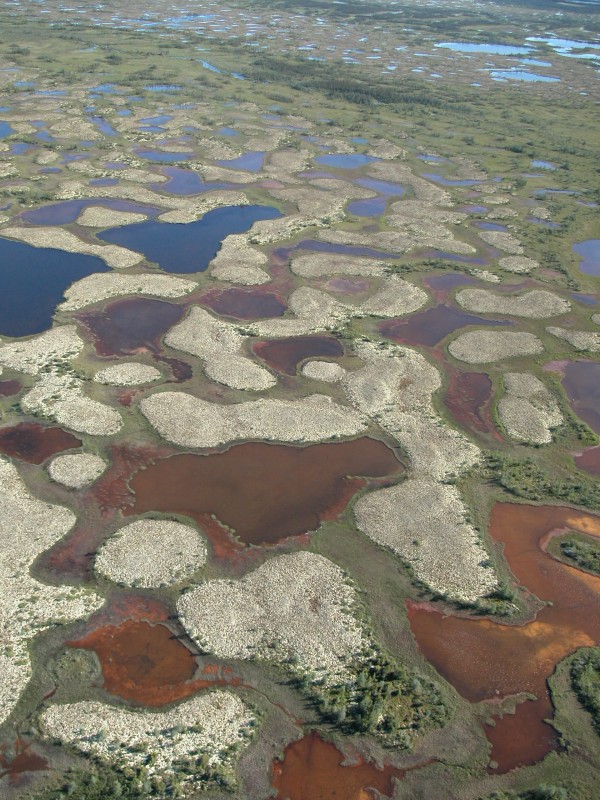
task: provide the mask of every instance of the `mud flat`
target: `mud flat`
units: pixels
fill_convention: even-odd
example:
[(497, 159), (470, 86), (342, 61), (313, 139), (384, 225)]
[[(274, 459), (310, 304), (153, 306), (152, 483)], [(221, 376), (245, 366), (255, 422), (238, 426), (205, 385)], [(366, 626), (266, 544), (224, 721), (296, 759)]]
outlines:
[(191, 293), (197, 286), (196, 282), (174, 276), (143, 274), (122, 274), (107, 273), (92, 275), (73, 284), (65, 293), (65, 300), (59, 308), (66, 311), (76, 310), (112, 297), (123, 295), (140, 294), (166, 298), (176, 298)]
[(144, 384), (156, 381), (162, 378), (160, 371), (154, 367), (137, 362), (130, 362), (126, 363), (115, 364), (98, 371), (94, 377), (95, 381), (102, 384), (122, 386), (128, 386)]
[(99, 575), (120, 585), (145, 588), (157, 588), (181, 582), (203, 566), (207, 558), (207, 549), (204, 537), (192, 527), (172, 520), (156, 519), (143, 519), (129, 524), (120, 529), (104, 543), (97, 553), (94, 568)]
[(510, 296), (499, 294), (489, 290), (473, 288), (469, 287), (460, 291), (456, 296), (456, 301), (467, 310), (479, 313), (488, 313), (537, 319), (566, 314), (572, 306), (569, 302), (550, 292), (542, 290), (533, 290), (522, 295)]
[(104, 603), (102, 598), (86, 589), (50, 586), (40, 583), (32, 577), (29, 570), (36, 557), (61, 539), (75, 524), (75, 515), (64, 507), (37, 500), (29, 494), (15, 467), (4, 459), (0, 459), (0, 532), (7, 556), (0, 563), (0, 593), (3, 598), (1, 616), (4, 646), (0, 652), (0, 666), (3, 677), (0, 687), (0, 722), (4, 722), (17, 704), (20, 696), (32, 675), (28, 643), (39, 631), (67, 621), (79, 619), (98, 609)]
[(330, 683), (345, 677), (349, 666), (367, 643), (360, 625), (351, 612), (356, 607), (356, 595), (345, 574), (337, 565), (317, 554), (303, 551), (274, 557), (239, 581), (215, 580), (204, 584), (183, 595), (177, 605), (182, 622), (197, 644), (221, 658), (269, 660), (281, 663), (294, 658), (293, 670), (301, 674), (308, 672)]
[(209, 378), (233, 388), (258, 391), (267, 389), (276, 384), (277, 380), (266, 368), (252, 361), (243, 351), (245, 338), (233, 324), (217, 319), (203, 309), (194, 306), (185, 319), (169, 331), (164, 340), (171, 347), (199, 357), (204, 363), (204, 371)]
[(572, 330), (558, 327), (547, 327), (547, 332), (556, 337), (567, 341), (574, 349), (584, 352), (600, 352), (600, 333), (594, 332)]
[[(247, 706), (232, 693), (219, 690), (202, 694), (167, 711), (138, 710), (86, 701), (64, 705), (52, 705), (41, 714), (40, 725), (43, 734), (81, 751), (122, 767), (146, 765), (151, 754), (151, 766), (147, 767), (149, 774), (171, 778), (182, 777), (181, 760), (193, 762), (202, 757), (207, 757), (209, 768), (224, 768), (231, 773), (238, 752), (250, 737), (255, 718)], [(192, 774), (185, 777), (186, 783), (203, 782), (203, 776), (196, 777)]]
[(106, 462), (99, 456), (88, 453), (75, 454), (59, 456), (53, 459), (48, 466), (48, 472), (52, 480), (69, 488), (79, 489), (97, 480), (107, 467)]
[(488, 363), (499, 361), (504, 359), (541, 354), (544, 349), (541, 341), (533, 334), (525, 332), (485, 331), (478, 330), (462, 333), (448, 345), (448, 350), (454, 358), (471, 364)]
[(143, 255), (128, 249), (113, 245), (98, 245), (87, 243), (68, 231), (59, 228), (51, 227), (45, 228), (41, 227), (31, 228), (8, 227), (0, 230), (2, 236), (18, 240), (39, 248), (52, 248), (72, 253), (88, 254), (101, 258), (111, 267), (120, 269), (134, 266), (143, 260)]
[(367, 426), (363, 416), (352, 409), (338, 405), (329, 397), (322, 395), (313, 395), (293, 401), (264, 399), (225, 406), (205, 401), (183, 392), (160, 392), (145, 398), (140, 402), (140, 409), (149, 422), (163, 438), (183, 447), (205, 448), (217, 446), (244, 439), (262, 439), (285, 442), (313, 442), (326, 441), (337, 438), (354, 436), (365, 431)]
[(541, 380), (529, 373), (506, 373), (503, 377), (506, 393), (498, 403), (498, 412), (500, 421), (507, 434), (512, 438), (530, 444), (549, 444), (552, 440), (552, 429), (563, 423), (563, 417), (557, 402)]
[(379, 544), (390, 549), (410, 565), (417, 578), (438, 594), (470, 602), (493, 592), (497, 586), (494, 570), (481, 565), (488, 557), (476, 531), (466, 520), (467, 511), (455, 487), (435, 482), (426, 478), (411, 478), (396, 486), (371, 492), (361, 497), (353, 508), (358, 528)]

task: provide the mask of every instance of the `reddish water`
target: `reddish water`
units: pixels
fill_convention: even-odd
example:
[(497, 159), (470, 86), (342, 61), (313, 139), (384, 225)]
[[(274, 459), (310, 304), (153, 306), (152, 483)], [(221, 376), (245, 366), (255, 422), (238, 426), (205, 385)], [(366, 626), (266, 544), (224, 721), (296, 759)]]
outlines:
[(487, 407), (492, 393), (492, 382), (487, 374), (474, 372), (453, 372), (450, 377), (449, 383), (444, 400), (446, 406), (460, 425), (467, 430), (472, 432), (489, 433), (500, 438)]
[(199, 298), (202, 305), (222, 315), (233, 317), (239, 319), (251, 319), (270, 318), (282, 316), (285, 312), (287, 305), (283, 297), (273, 292), (262, 289), (250, 289), (233, 288), (224, 290), (214, 290)]
[(342, 344), (336, 339), (330, 336), (300, 336), (290, 338), (274, 339), (256, 343), (253, 347), (254, 353), (268, 364), (271, 368), (289, 375), (295, 375), (299, 363), (307, 358), (324, 356), (331, 357), (338, 357), (343, 355), (344, 351)]
[(128, 620), (117, 626), (109, 625), (98, 628), (79, 640), (68, 642), (70, 646), (95, 651), (100, 661), (106, 691), (133, 703), (154, 707), (178, 701), (210, 686), (240, 683), (231, 675), (228, 679), (210, 666), (205, 671), (205, 676), (196, 680), (192, 680), (198, 666), (195, 656), (165, 625), (136, 620)]
[(134, 504), (122, 510), (124, 514), (141, 514), (147, 511), (176, 512), (192, 516), (215, 514), (219, 521), (235, 529), (237, 537), (247, 544), (272, 543), (287, 537), (316, 529), (323, 519), (339, 514), (349, 499), (363, 484), (347, 477), (352, 475), (376, 478), (398, 474), (403, 468), (391, 449), (381, 442), (366, 437), (347, 442), (299, 447), (262, 443), (248, 443), (235, 446), (225, 452), (206, 455), (182, 454), (159, 460), (134, 475), (130, 482)]
[(510, 321), (493, 320), (487, 319), (466, 313), (445, 305), (440, 304), (435, 307), (413, 314), (406, 318), (389, 320), (382, 323), (379, 328), (382, 335), (394, 341), (412, 345), (434, 346), (451, 333), (460, 328), (471, 325), (484, 326), (498, 326), (513, 325)]
[(103, 311), (92, 311), (80, 314), (77, 318), (92, 334), (96, 351), (100, 356), (129, 355), (145, 349), (157, 354), (160, 349), (160, 338), (181, 319), (186, 311), (185, 307), (154, 299), (134, 297), (115, 301), (107, 305)]
[(546, 541), (556, 529), (574, 529), (600, 538), (600, 517), (562, 507), (539, 507), (504, 503), (495, 505), (491, 515), (490, 532), (493, 539), (504, 546), (504, 555), (517, 581), (542, 600), (552, 602), (540, 611), (534, 621), (518, 626), (505, 625), (493, 620), (448, 616), (425, 604), (408, 603), (408, 610), (411, 628), (421, 650), (441, 674), (469, 701), (492, 700), (525, 692), (533, 693), (538, 699), (520, 704), (515, 715), (507, 715), (497, 720), (495, 728), (486, 728), (486, 735), (492, 745), (491, 759), (498, 762), (498, 771), (505, 772), (517, 766), (538, 762), (549, 751), (558, 747), (558, 739), (553, 729), (542, 720), (552, 717), (553, 711), (546, 682), (558, 662), (579, 647), (600, 644), (600, 616), (597, 612), (600, 599), (600, 579), (557, 561), (545, 552)]
[(380, 769), (358, 757), (355, 764), (343, 765), (345, 757), (334, 745), (321, 739), (315, 732), (287, 746), (283, 760), (274, 762), (272, 777), (272, 783), (277, 792), (276, 800), (374, 800), (376, 790), (385, 797), (392, 797), (395, 783), (393, 778), (402, 779), (404, 771), (389, 767)]
[(20, 423), (20, 424), (0, 429), (0, 452), (6, 455), (18, 458), (29, 463), (40, 464), (49, 457), (57, 453), (80, 447), (82, 442), (74, 436), (58, 427), (44, 427), (37, 423)]
[(587, 449), (573, 458), (578, 468), (594, 475), (600, 475), (600, 445)]
[(7, 380), (3, 381), (0, 381), (0, 396), (13, 396), (20, 392), (22, 388), (22, 384), (17, 380)]
[(43, 771), (49, 769), (49, 763), (45, 758), (31, 751), (30, 746), (20, 739), (17, 739), (14, 750), (14, 756), (10, 757), (6, 754), (6, 750), (0, 750), (0, 779), (8, 776), (11, 785), (16, 786), (22, 785), (24, 773), (36, 771)]
[(564, 368), (563, 386), (575, 413), (591, 427), (595, 432), (600, 434), (600, 363), (591, 361), (568, 362)]

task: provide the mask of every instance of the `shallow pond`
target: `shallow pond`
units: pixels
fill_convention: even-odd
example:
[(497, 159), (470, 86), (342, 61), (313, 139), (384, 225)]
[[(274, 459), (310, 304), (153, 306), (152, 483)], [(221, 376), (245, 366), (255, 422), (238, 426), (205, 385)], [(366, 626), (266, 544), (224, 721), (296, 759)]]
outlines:
[(492, 381), (486, 373), (472, 372), (456, 372), (451, 375), (444, 398), (444, 403), (459, 425), (470, 432), (487, 433), (496, 436), (497, 432), (489, 411), (488, 405), (492, 394)]
[(340, 169), (356, 169), (378, 160), (377, 158), (363, 154), (355, 153), (353, 154), (334, 154), (324, 155), (316, 157), (315, 162), (320, 165)]
[(564, 368), (562, 383), (573, 411), (593, 429), (596, 433), (600, 434), (600, 363), (591, 361), (574, 361), (567, 364)]
[(331, 336), (302, 336), (278, 339), (273, 339), (256, 343), (252, 347), (254, 353), (268, 364), (271, 368), (289, 375), (295, 375), (299, 364), (308, 358), (323, 357), (337, 358), (344, 354), (344, 349), (339, 340)]
[(382, 335), (391, 340), (411, 345), (432, 346), (436, 345), (452, 332), (467, 326), (510, 326), (514, 323), (509, 321), (488, 319), (467, 313), (440, 303), (436, 307), (415, 313), (406, 318), (388, 320), (379, 325), (379, 329)]
[(272, 291), (266, 291), (262, 288), (256, 289), (244, 289), (236, 287), (230, 289), (220, 290), (214, 290), (204, 295), (199, 299), (199, 303), (221, 315), (246, 320), (281, 317), (287, 308), (287, 304), (284, 298)]
[(481, 180), (463, 179), (464, 180), (446, 178), (436, 173), (423, 173), (423, 177), (443, 186), (452, 187), (461, 187), (478, 185), (485, 182)]
[[(404, 470), (391, 449), (381, 442), (367, 437), (351, 441), (298, 447), (263, 443), (248, 443), (234, 446), (225, 452), (206, 455), (182, 454), (158, 460), (133, 476), (129, 483), (132, 505), (123, 507), (123, 514), (142, 514), (149, 510), (176, 513), (190, 516), (197, 521), (214, 514), (218, 520), (234, 529), (236, 537), (245, 544), (271, 544), (288, 537), (317, 529), (323, 519), (336, 517), (343, 509), (350, 498), (365, 482), (347, 477), (356, 476), (377, 478), (400, 473)], [(226, 541), (227, 533), (223, 530), (220, 538)]]
[(37, 248), (25, 243), (14, 241), (0, 237), (0, 261), (3, 265), (0, 275), (0, 334), (16, 337), (38, 333), (51, 328), (54, 311), (63, 298), (64, 292), (72, 283), (94, 273), (110, 271), (108, 265), (99, 258), (87, 255), (75, 254), (52, 248)]
[(498, 503), (493, 508), (490, 521), (490, 536), (500, 545), (516, 581), (549, 605), (543, 607), (531, 623), (511, 626), (489, 619), (463, 618), (443, 613), (429, 604), (408, 603), (409, 621), (419, 647), (430, 662), (466, 699), (474, 703), (486, 700), (494, 701), (523, 692), (533, 693), (538, 699), (524, 701), (517, 706), (515, 714), (496, 719), (495, 727), (485, 727), (485, 733), (492, 745), (491, 759), (498, 763), (498, 771), (507, 772), (515, 767), (538, 762), (550, 751), (559, 747), (558, 734), (543, 720), (552, 717), (553, 711), (546, 680), (553, 672), (556, 664), (579, 647), (600, 643), (600, 617), (597, 613), (600, 596), (600, 579), (557, 561), (545, 551), (546, 543), (553, 532), (571, 529), (600, 537), (600, 517), (567, 508)]
[(216, 161), (217, 165), (227, 168), (236, 170), (237, 169), (252, 172), (257, 172), (261, 170), (265, 159), (265, 152), (261, 151), (252, 151), (244, 154), (240, 157), (228, 160), (220, 160)]
[(472, 53), (478, 53), (509, 56), (514, 55), (527, 55), (532, 52), (532, 47), (489, 43), (442, 42), (435, 45), (436, 47), (449, 49), (455, 52)]
[(136, 151), (136, 155), (147, 160), (158, 163), (175, 163), (188, 160), (192, 158), (192, 152), (172, 152), (159, 150), (145, 149), (140, 149)]
[(360, 186), (371, 190), (383, 195), (400, 197), (404, 195), (406, 190), (405, 187), (400, 184), (380, 180), (371, 178), (358, 178), (353, 182)]
[(33, 464), (40, 464), (52, 455), (68, 450), (79, 448), (83, 442), (59, 427), (46, 427), (36, 423), (20, 423), (18, 424), (0, 429), (0, 452), (11, 457)]
[(560, 78), (556, 76), (549, 76), (532, 73), (527, 71), (515, 70), (498, 70), (490, 72), (491, 77), (496, 80), (514, 80), (526, 82), (560, 82)]
[(600, 239), (591, 239), (574, 244), (572, 249), (582, 259), (579, 265), (579, 269), (586, 274), (600, 276)]
[(385, 211), (387, 202), (387, 198), (383, 197), (372, 198), (353, 201), (349, 203), (346, 210), (351, 214), (361, 217), (374, 217), (381, 216)]
[(36, 225), (47, 226), (62, 226), (75, 222), (83, 210), (91, 206), (99, 206), (117, 211), (138, 213), (142, 213), (151, 216), (155, 216), (160, 212), (156, 207), (124, 200), (91, 198), (71, 200), (44, 206), (21, 213), (21, 218), (25, 221)]
[(98, 234), (98, 238), (110, 243), (119, 245), (143, 253), (147, 260), (156, 263), (167, 272), (184, 274), (204, 271), (217, 253), (224, 238), (231, 234), (243, 233), (249, 230), (256, 221), (274, 219), (283, 216), (276, 208), (268, 206), (250, 205), (248, 206), (233, 206), (216, 209), (207, 213), (199, 220), (188, 224), (165, 223), (149, 221), (113, 228)]

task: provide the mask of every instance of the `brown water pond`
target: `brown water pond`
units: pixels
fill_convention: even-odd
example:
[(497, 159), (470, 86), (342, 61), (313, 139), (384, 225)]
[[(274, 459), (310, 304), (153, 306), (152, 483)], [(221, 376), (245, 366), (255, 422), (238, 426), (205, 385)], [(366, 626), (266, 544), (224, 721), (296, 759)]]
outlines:
[(178, 701), (208, 687), (230, 684), (236, 685), (240, 682), (231, 673), (226, 676), (208, 666), (200, 679), (192, 680), (199, 667), (195, 656), (184, 643), (164, 624), (150, 624), (146, 621), (129, 619), (118, 625), (107, 625), (100, 627), (78, 640), (67, 642), (68, 646), (92, 650), (99, 657), (104, 680), (103, 687), (109, 693), (136, 704), (154, 707)]
[(21, 739), (17, 739), (11, 755), (8, 755), (6, 748), (0, 749), (0, 779), (8, 777), (9, 781), (12, 786), (21, 786), (26, 780), (26, 773), (37, 771), (46, 771), (49, 767), (49, 763), (44, 757), (31, 751), (30, 745), (25, 742)]
[(578, 468), (594, 475), (600, 475), (600, 445), (589, 448), (574, 456), (575, 463)]
[(7, 380), (3, 381), (0, 381), (0, 396), (8, 397), (9, 396), (13, 396), (19, 393), (22, 388), (22, 384), (17, 380)]
[(40, 464), (54, 454), (80, 447), (82, 443), (78, 438), (58, 427), (45, 427), (37, 423), (20, 423), (20, 424), (0, 429), (0, 453), (23, 460), (29, 463)]
[(318, 336), (302, 336), (261, 341), (253, 345), (253, 352), (275, 370), (290, 375), (295, 375), (299, 363), (306, 359), (325, 356), (333, 358), (342, 356), (344, 352), (343, 346), (338, 339), (330, 336)]
[(461, 427), (471, 432), (488, 433), (501, 440), (501, 438), (493, 422), (488, 406), (492, 391), (492, 381), (486, 373), (456, 371), (451, 373), (449, 382), (443, 402)]
[(261, 289), (242, 289), (238, 287), (224, 290), (213, 290), (202, 296), (199, 301), (204, 306), (219, 314), (235, 318), (248, 320), (255, 319), (280, 317), (284, 314), (287, 307), (285, 299), (279, 294)]
[(495, 700), (525, 692), (535, 695), (538, 700), (519, 703), (514, 715), (507, 714), (496, 720), (495, 727), (486, 726), (485, 734), (492, 745), (491, 759), (497, 762), (499, 772), (506, 772), (518, 766), (537, 762), (558, 745), (558, 738), (553, 728), (543, 721), (552, 717), (553, 709), (546, 681), (560, 661), (579, 647), (600, 644), (600, 579), (557, 561), (544, 551), (548, 539), (558, 531), (570, 529), (600, 537), (600, 517), (563, 507), (537, 506), (497, 503), (491, 514), (490, 533), (494, 541), (503, 546), (506, 560), (517, 581), (543, 601), (552, 603), (542, 608), (533, 621), (522, 625), (509, 625), (490, 620), (445, 615), (430, 605), (408, 602), (408, 612), (412, 631), (422, 652), (441, 674), (469, 701)]
[(600, 362), (583, 361), (568, 362), (564, 368), (562, 383), (574, 412), (592, 428), (595, 432), (600, 434)]
[(215, 515), (221, 522), (234, 529), (238, 538), (246, 544), (274, 543), (284, 538), (316, 529), (322, 520), (335, 517), (342, 511), (350, 498), (364, 483), (348, 476), (378, 478), (399, 474), (404, 469), (391, 449), (382, 442), (366, 437), (351, 441), (302, 447), (262, 443), (248, 443), (234, 446), (225, 452), (206, 455), (180, 454), (158, 460), (134, 474), (129, 484), (133, 495), (132, 504), (123, 508), (123, 514), (142, 514), (148, 511), (176, 512), (190, 516)]
[(145, 349), (156, 354), (160, 352), (160, 338), (182, 318), (186, 311), (186, 307), (159, 300), (146, 298), (134, 297), (115, 301), (109, 304), (101, 311), (92, 311), (79, 314), (77, 318), (92, 334), (96, 351), (101, 356), (130, 355)]
[(391, 797), (394, 792), (394, 778), (403, 779), (404, 771), (389, 767), (380, 769), (357, 756), (356, 763), (344, 765), (345, 757), (334, 745), (321, 739), (316, 733), (312, 732), (307, 736), (291, 744), (286, 748), (283, 760), (274, 762), (272, 776), (272, 783), (277, 792), (275, 800), (373, 800), (381, 795)]
[(491, 320), (467, 313), (443, 304), (439, 304), (435, 307), (411, 315), (405, 318), (388, 320), (379, 325), (379, 330), (382, 335), (393, 341), (415, 346), (434, 346), (451, 333), (466, 326), (511, 326), (513, 322), (502, 320)]

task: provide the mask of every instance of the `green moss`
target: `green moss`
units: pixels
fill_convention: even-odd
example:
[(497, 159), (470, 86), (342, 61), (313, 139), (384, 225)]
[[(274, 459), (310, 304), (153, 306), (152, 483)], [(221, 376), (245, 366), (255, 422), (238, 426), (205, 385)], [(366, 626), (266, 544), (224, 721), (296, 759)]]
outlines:
[(600, 736), (600, 648), (581, 648), (573, 659), (570, 672), (572, 686), (581, 704), (592, 716), (594, 729)]

